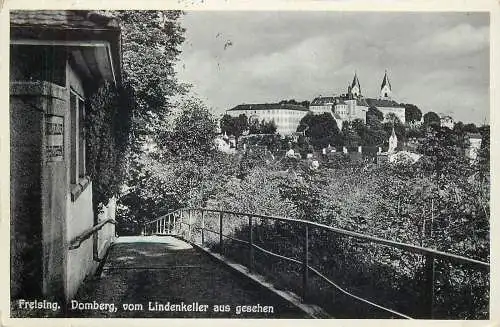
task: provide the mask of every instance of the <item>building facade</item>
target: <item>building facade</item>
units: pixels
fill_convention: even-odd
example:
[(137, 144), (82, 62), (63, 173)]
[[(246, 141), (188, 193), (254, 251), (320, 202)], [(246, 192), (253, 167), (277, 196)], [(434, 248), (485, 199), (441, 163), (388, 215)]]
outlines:
[(448, 115), (444, 116), (443, 115), (440, 119), (440, 126), (442, 127), (446, 127), (452, 130), (454, 129), (455, 123), (452, 117)]
[(242, 114), (246, 115), (249, 121), (256, 120), (261, 121), (263, 120), (267, 122), (274, 121), (277, 128), (277, 133), (284, 136), (286, 135), (290, 135), (296, 131), (302, 118), (310, 111), (308, 109), (300, 105), (274, 103), (267, 104), (242, 104), (226, 111), (227, 114), (233, 117), (237, 117)]
[[(37, 299), (57, 299), (65, 302), (74, 295), (82, 281), (94, 272), (114, 238), (115, 232), (112, 222), (114, 217), (114, 200), (104, 210), (100, 215), (93, 210), (92, 179), (86, 174), (85, 135), (84, 121), (85, 113), (85, 99), (102, 83), (106, 81), (118, 85), (121, 79), (121, 69), (120, 28), (117, 21), (98, 12), (53, 10), (49, 11), (25, 11), (10, 11), (10, 130), (11, 152), (11, 298)], [(89, 238), (83, 238), (95, 227), (95, 231)]]
[(341, 95), (324, 97), (318, 97), (313, 100), (309, 108), (312, 113), (317, 114), (321, 114), (326, 112), (331, 113), (337, 123), (337, 126), (341, 129), (344, 121), (352, 121), (359, 119), (366, 123), (366, 114), (370, 107), (376, 107), (384, 116), (384, 121), (388, 121), (392, 115), (396, 116), (402, 123), (405, 123), (405, 108), (392, 99), (392, 87), (387, 72), (385, 72), (380, 89), (378, 98), (363, 97), (361, 85), (356, 72), (352, 81), (347, 88), (347, 93)]

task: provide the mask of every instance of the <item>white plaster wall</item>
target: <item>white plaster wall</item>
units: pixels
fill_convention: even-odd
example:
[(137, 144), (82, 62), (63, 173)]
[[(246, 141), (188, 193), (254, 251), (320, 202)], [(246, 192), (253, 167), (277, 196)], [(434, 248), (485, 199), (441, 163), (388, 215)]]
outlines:
[[(68, 297), (74, 296), (83, 279), (94, 269), (95, 264), (93, 260), (93, 240), (91, 236), (81, 244), (79, 248), (71, 250), (68, 253), (66, 286)], [(67, 221), (67, 238), (70, 242), (75, 238), (93, 226), (92, 190), (91, 182), (84, 191), (79, 196), (74, 202), (69, 197)]]
[(282, 109), (270, 109), (269, 113), (267, 113), (267, 110), (247, 110), (227, 111), (227, 113), (233, 117), (237, 117), (241, 114), (244, 114), (248, 117), (254, 116), (261, 120), (263, 119), (267, 121), (274, 121), (277, 127), (277, 133), (284, 135), (288, 135), (295, 132), (301, 119), (309, 112), (305, 111), (291, 110)]
[[(108, 222), (98, 233), (98, 250), (99, 258), (103, 258), (107, 249), (114, 240), (115, 236), (115, 225)], [(113, 197), (109, 202), (107, 206), (103, 208), (103, 212), (99, 213), (98, 218), (99, 222), (109, 219), (115, 219), (116, 209), (116, 199)]]

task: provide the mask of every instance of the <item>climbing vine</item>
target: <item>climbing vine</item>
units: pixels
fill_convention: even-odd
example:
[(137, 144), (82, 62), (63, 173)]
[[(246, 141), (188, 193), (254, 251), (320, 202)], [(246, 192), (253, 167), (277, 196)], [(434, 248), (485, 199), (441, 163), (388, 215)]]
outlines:
[(117, 87), (105, 82), (88, 100), (85, 120), (86, 140), (86, 172), (92, 178), (94, 212), (97, 214), (109, 201), (112, 197), (118, 194), (126, 176), (126, 160), (130, 142), (130, 136), (132, 121), (132, 113), (135, 107), (135, 103), (132, 89), (127, 85)]

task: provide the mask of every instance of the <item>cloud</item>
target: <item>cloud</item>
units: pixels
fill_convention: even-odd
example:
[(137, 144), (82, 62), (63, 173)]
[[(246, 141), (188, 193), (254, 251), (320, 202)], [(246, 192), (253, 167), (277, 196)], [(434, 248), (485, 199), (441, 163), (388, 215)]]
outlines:
[[(353, 75), (357, 70), (364, 96), (377, 97), (385, 68), (389, 71), (395, 97), (402, 102), (415, 103), (425, 111), (450, 112), (460, 120), (482, 122), (484, 115), (489, 116), (489, 17), (487, 13), (437, 13), (329, 12), (279, 12), (190, 12), (184, 17), (183, 24), (187, 31), (180, 62), (177, 68), (181, 80), (193, 84), (193, 91), (219, 113), (238, 104), (278, 101), (282, 99), (311, 100), (318, 95), (336, 94), (344, 92)], [(232, 46), (224, 50), (224, 43), (231, 39)]]
[(434, 54), (438, 53), (442, 55), (449, 54), (462, 55), (488, 48), (489, 44), (489, 26), (474, 27), (468, 24), (463, 23), (455, 26), (447, 30), (441, 31), (425, 38), (416, 43), (415, 50), (420, 51), (424, 51), (430, 54)]

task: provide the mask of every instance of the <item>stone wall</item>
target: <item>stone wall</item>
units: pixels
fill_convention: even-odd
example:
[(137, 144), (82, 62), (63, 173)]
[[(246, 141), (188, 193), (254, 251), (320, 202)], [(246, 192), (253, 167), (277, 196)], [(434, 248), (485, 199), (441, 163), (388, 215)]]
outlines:
[(65, 202), (59, 199), (64, 199), (66, 190), (66, 163), (63, 156), (54, 156), (48, 149), (48, 142), (52, 135), (48, 135), (49, 124), (54, 116), (63, 122), (67, 103), (65, 88), (48, 82), (27, 82), (11, 82), (10, 88), (11, 112), (11, 227), (11, 246), (12, 268), (11, 273), (12, 296), (34, 297), (42, 293), (47, 297), (59, 298), (64, 293), (63, 282), (65, 274), (64, 270), (65, 254)]

